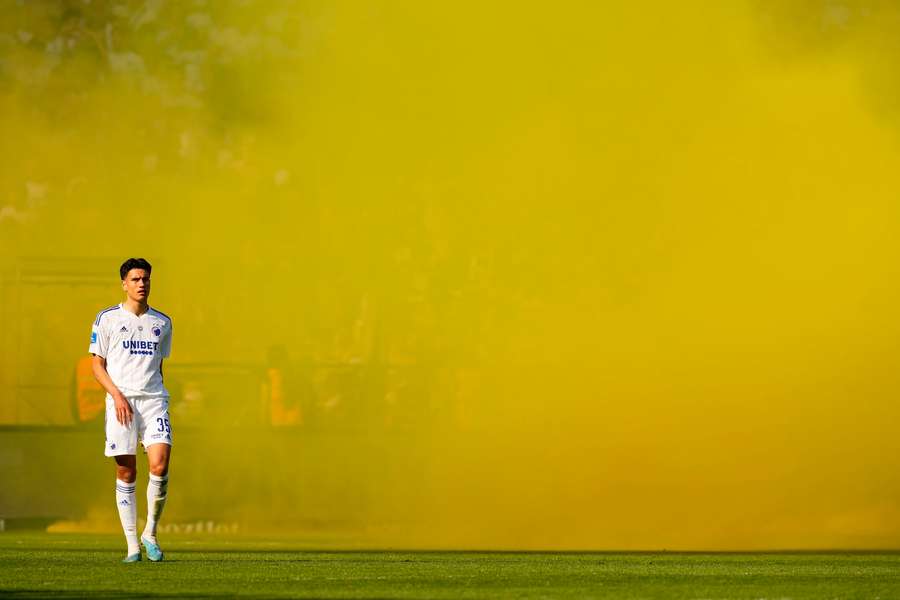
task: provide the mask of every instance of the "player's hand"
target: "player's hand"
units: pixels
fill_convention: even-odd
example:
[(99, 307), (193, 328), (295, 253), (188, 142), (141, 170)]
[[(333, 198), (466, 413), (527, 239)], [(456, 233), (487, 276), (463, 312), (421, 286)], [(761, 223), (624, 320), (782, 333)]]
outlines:
[(114, 396), (115, 409), (118, 422), (124, 426), (130, 426), (133, 418), (133, 412), (131, 407), (124, 395), (119, 393)]

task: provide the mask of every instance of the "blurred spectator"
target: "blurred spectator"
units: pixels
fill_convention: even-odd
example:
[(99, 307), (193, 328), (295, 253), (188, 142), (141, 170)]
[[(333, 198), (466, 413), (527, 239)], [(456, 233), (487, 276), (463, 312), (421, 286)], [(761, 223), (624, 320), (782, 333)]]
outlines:
[[(206, 405), (206, 395), (200, 382), (192, 380), (187, 380), (183, 386), (178, 386), (179, 394), (172, 393), (172, 399), (174, 402), (172, 409), (173, 414), (178, 418), (177, 422), (181, 424), (195, 425), (208, 423), (207, 415), (205, 411)], [(166, 386), (170, 385), (167, 377)]]
[(264, 398), (267, 402), (269, 423), (274, 426), (299, 426), (308, 423), (308, 414), (311, 408), (313, 394), (306, 367), (294, 365), (283, 345), (276, 345), (269, 348), (264, 383), (263, 381)]
[(85, 355), (76, 363), (73, 411), (73, 418), (76, 424), (83, 424), (97, 421), (104, 412), (106, 392), (95, 379), (92, 370), (92, 355)]

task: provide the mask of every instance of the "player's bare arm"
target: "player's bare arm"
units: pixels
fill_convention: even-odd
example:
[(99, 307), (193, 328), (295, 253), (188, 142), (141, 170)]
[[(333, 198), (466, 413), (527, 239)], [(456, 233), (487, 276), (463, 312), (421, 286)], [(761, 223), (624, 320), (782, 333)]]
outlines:
[(130, 424), (133, 418), (133, 412), (131, 406), (125, 397), (113, 382), (106, 368), (106, 359), (98, 355), (92, 355), (92, 370), (95, 378), (113, 399), (115, 403), (116, 418), (122, 424), (126, 426)]

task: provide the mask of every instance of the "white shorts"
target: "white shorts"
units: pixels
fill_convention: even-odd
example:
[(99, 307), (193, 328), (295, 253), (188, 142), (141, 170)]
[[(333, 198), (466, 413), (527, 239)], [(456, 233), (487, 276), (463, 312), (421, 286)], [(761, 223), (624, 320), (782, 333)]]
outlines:
[(133, 409), (133, 419), (129, 426), (124, 426), (116, 419), (115, 403), (111, 396), (107, 394), (106, 399), (105, 427), (106, 433), (105, 456), (136, 455), (139, 438), (145, 448), (151, 445), (161, 443), (172, 445), (172, 437), (168, 409), (169, 401), (168, 397), (148, 397), (136, 396), (127, 398)]

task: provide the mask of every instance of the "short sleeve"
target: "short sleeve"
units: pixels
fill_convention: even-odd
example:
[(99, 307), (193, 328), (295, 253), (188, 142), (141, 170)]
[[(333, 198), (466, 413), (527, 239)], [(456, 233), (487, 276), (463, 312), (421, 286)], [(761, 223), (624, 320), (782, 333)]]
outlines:
[(160, 356), (163, 358), (169, 358), (171, 351), (173, 330), (171, 321), (169, 321), (168, 325), (165, 330), (164, 335), (161, 341), (160, 350)]
[(95, 321), (92, 325), (90, 344), (89, 351), (91, 353), (105, 358), (107, 354), (108, 342), (108, 338), (105, 327)]

